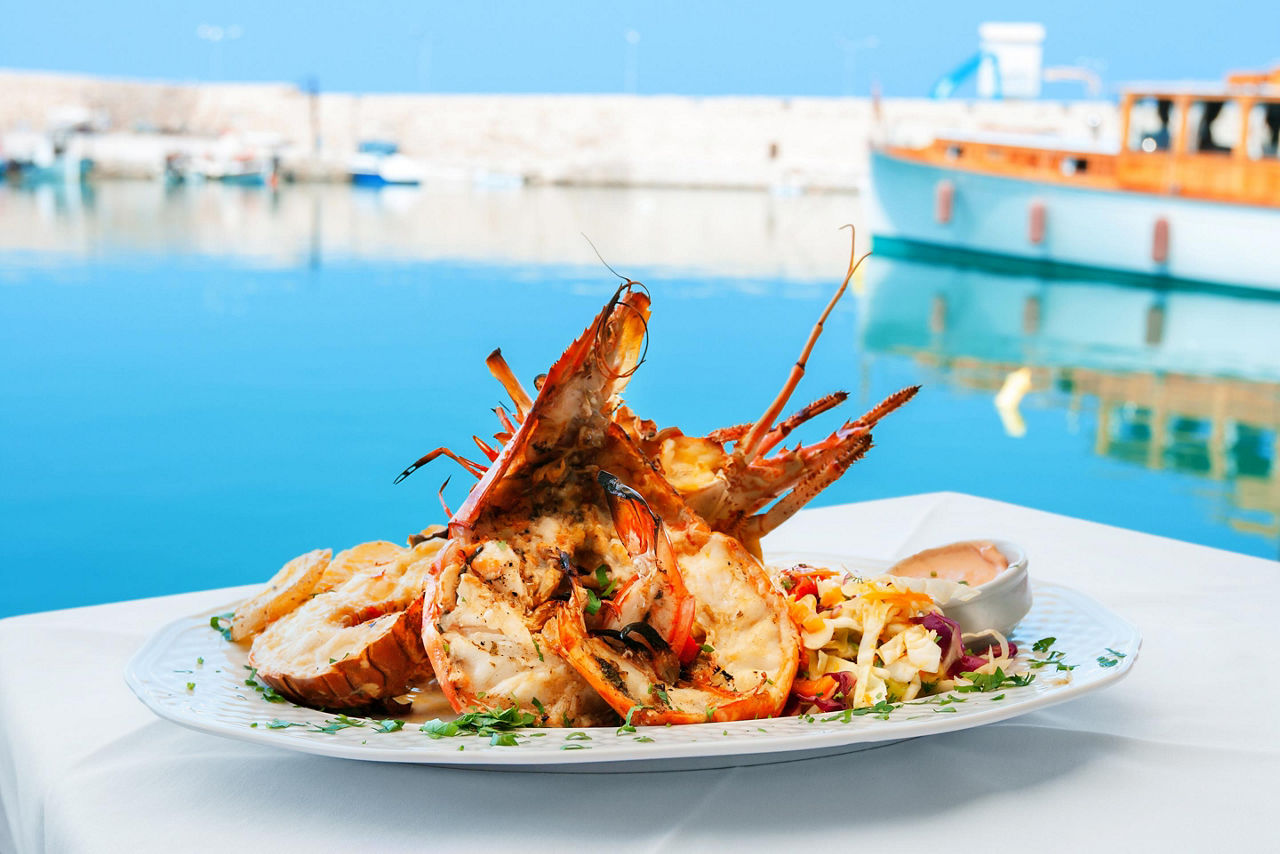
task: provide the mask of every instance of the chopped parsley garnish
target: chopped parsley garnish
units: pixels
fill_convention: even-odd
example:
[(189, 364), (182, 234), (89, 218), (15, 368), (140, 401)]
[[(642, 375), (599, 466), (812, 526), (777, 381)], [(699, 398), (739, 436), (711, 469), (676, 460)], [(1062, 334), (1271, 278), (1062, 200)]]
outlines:
[(489, 742), (491, 746), (503, 746), (507, 747), (518, 746), (519, 742), (515, 733), (511, 732), (492, 732)]
[(1033, 651), (1040, 653), (1047, 652), (1053, 645), (1056, 641), (1056, 637), (1049, 636), (1041, 639), (1033, 643), (1032, 647)]
[(257, 677), (258, 673), (258, 669), (248, 665), (244, 665), (244, 668), (250, 672), (249, 677), (243, 681), (245, 685), (251, 687), (257, 692), (262, 695), (263, 699), (269, 702), (278, 703), (286, 702), (286, 698), (269, 685), (259, 681)]
[[(496, 733), (511, 733), (514, 729), (534, 725), (538, 719), (532, 714), (522, 711), (515, 705), (500, 711), (476, 711), (463, 714), (453, 721), (443, 721), (436, 719), (424, 723), (419, 729), (433, 739), (463, 735), (492, 736)], [(514, 746), (514, 734), (511, 739), (490, 740), (497, 746)]]
[(617, 581), (609, 578), (607, 565), (603, 564), (595, 570), (595, 577), (600, 589), (599, 596), (602, 599), (609, 598), (616, 590), (619, 585)]
[(545, 661), (545, 659), (539, 643), (537, 637), (533, 637), (532, 640), (535, 650), (540, 661)]
[(650, 743), (654, 741), (654, 739), (648, 736), (636, 736), (633, 740), (637, 742)]
[(199, 666), (203, 666), (204, 662), (204, 661), (203, 657), (197, 657), (196, 662), (198, 667)]
[[(891, 713), (899, 706), (882, 699), (872, 706), (853, 709), (846, 709), (822, 720), (826, 722), (838, 721), (844, 723), (850, 723), (855, 716), (874, 716), (879, 719), (888, 720)], [(814, 722), (810, 716), (801, 716), (810, 718), (809, 722)]]
[(539, 714), (545, 719), (548, 717), (545, 707), (539, 699), (535, 697), (531, 701), (532, 705), (537, 709)]
[(714, 652), (714, 648), (709, 644), (703, 642), (700, 646), (701, 651), (705, 653), (710, 654)]
[(649, 687), (649, 693), (656, 695), (667, 707), (671, 708), (671, 700), (663, 684), (654, 684)]
[(642, 705), (637, 704), (629, 709), (624, 719), (624, 723), (617, 729), (616, 734), (620, 735), (625, 732), (632, 733), (636, 733), (636, 728), (632, 723), (632, 718), (636, 711), (646, 708)]
[(601, 601), (595, 592), (590, 588), (584, 588), (588, 599), (587, 603), (584, 609), (588, 615), (594, 615), (598, 613), (602, 605)]
[(324, 725), (312, 724), (312, 732), (320, 732), (328, 734), (332, 734), (347, 728), (360, 727), (365, 727), (369, 721), (349, 717), (344, 714), (338, 714), (335, 717), (325, 721)]
[(590, 749), (589, 746), (579, 743), (574, 743), (570, 744), (565, 744), (560, 747), (561, 750), (573, 750)]
[(266, 724), (267, 728), (272, 729), (281, 729), (298, 726), (306, 726), (306, 724), (297, 722), (283, 721), (278, 719), (274, 719)]
[(460, 734), (460, 729), (455, 722), (450, 721), (448, 722), (436, 719), (424, 723), (419, 730), (425, 733), (434, 740), (446, 737), (452, 737)]
[(984, 674), (968, 671), (960, 674), (961, 678), (968, 680), (973, 684), (962, 686), (956, 686), (955, 691), (959, 693), (986, 692), (996, 691), (1006, 686), (1017, 687), (1023, 687), (1030, 684), (1035, 678), (1035, 674), (1007, 675), (998, 666), (992, 674)]
[(565, 741), (578, 741), (591, 740), (591, 737), (584, 732), (578, 731), (565, 736)]
[(388, 733), (401, 730), (405, 724), (405, 720), (393, 719), (385, 719), (380, 721), (375, 725), (374, 730), (381, 733)]
[(210, 627), (221, 634), (225, 640), (230, 641), (232, 640), (230, 632), (234, 615), (234, 611), (212, 616), (209, 621)]
[(186, 691), (194, 691), (195, 687), (195, 682), (186, 682)]
[(1125, 653), (1119, 652), (1111, 648), (1107, 647), (1106, 650), (1111, 656), (1120, 659), (1126, 658), (1127, 656)]
[(1119, 663), (1119, 659), (1115, 658), (1109, 658), (1105, 656), (1098, 656), (1097, 661), (1100, 666), (1105, 668), (1114, 666)]

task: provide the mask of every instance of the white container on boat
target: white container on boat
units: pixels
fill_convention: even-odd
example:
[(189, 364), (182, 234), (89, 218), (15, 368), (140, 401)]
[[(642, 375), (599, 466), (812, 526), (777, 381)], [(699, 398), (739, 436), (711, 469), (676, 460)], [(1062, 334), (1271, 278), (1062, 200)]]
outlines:
[(1004, 23), (988, 22), (979, 26), (980, 46), (982, 53), (992, 58), (994, 62), (983, 62), (979, 67), (977, 85), (979, 97), (1039, 98), (1041, 84), (1043, 44), (1046, 29), (1038, 23)]

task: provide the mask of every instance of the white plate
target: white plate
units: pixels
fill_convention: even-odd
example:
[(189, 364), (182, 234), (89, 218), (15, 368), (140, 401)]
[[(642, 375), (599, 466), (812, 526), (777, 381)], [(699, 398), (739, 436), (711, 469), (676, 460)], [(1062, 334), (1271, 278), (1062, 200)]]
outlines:
[[(245, 651), (210, 628), (209, 617), (217, 611), (178, 620), (157, 632), (130, 661), (125, 677), (132, 690), (156, 715), (192, 729), (280, 748), (342, 758), (504, 770), (576, 772), (678, 770), (768, 763), (864, 750), (908, 738), (964, 729), (1014, 717), (1083, 695), (1119, 680), (1132, 668), (1142, 642), (1137, 630), (1088, 597), (1064, 587), (1044, 584), (1035, 586), (1034, 606), (1013, 636), (1026, 658), (1034, 641), (1052, 635), (1073, 672), (1044, 666), (1029, 686), (1004, 690), (1001, 696), (970, 692), (961, 703), (904, 705), (883, 719), (871, 715), (852, 717), (846, 723), (832, 715), (664, 727), (641, 727), (631, 734), (610, 728), (532, 729), (521, 732), (518, 747), (490, 746), (488, 738), (464, 736), (434, 740), (418, 730), (420, 721), (409, 716), (402, 731), (377, 733), (371, 724), (324, 734), (307, 725), (270, 730), (272, 720), (320, 725), (334, 716), (286, 703), (269, 703), (246, 684)], [(565, 738), (583, 732), (589, 739)]]

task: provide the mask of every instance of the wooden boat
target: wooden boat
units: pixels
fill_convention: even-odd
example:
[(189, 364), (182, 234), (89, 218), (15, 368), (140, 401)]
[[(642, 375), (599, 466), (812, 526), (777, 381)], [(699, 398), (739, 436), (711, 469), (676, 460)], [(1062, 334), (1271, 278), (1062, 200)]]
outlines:
[(1075, 276), (1094, 268), (1146, 277), (1280, 290), (1280, 277), (1266, 248), (1280, 236), (1280, 70), (1264, 74), (1234, 74), (1219, 86), (1142, 84), (1126, 89), (1121, 100), (1121, 143), (1117, 149), (1044, 137), (1003, 135), (943, 136), (921, 149), (879, 145), (871, 154), (873, 197), (869, 212), (876, 250), (902, 255), (936, 255), (1056, 269)]

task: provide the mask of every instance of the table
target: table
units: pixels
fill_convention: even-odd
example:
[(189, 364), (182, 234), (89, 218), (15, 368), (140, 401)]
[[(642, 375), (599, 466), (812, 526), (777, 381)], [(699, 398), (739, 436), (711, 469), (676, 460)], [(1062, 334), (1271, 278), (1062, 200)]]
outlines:
[(946, 844), (948, 852), (1020, 845), (1026, 850), (1199, 850), (1244, 844), (1275, 851), (1280, 842), (1270, 811), (1280, 754), (1280, 684), (1272, 670), (1280, 564), (959, 494), (937, 493), (805, 511), (770, 537), (769, 549), (842, 551), (887, 558), (947, 541), (982, 536), (1011, 538), (1027, 547), (1033, 577), (1073, 586), (1105, 604), (1144, 631), (1144, 648), (1131, 676), (1107, 690), (1006, 722), (837, 757), (734, 769), (668, 773), (565, 775), (437, 769), (312, 757), (192, 732), (153, 717), (123, 684), (124, 664), (152, 631), (173, 618), (229, 602), (252, 588), (225, 589), (17, 617), (0, 621), (0, 850), (21, 852), (434, 851), (469, 850), (566, 851), (606, 846), (613, 852), (664, 850), (892, 849)]

